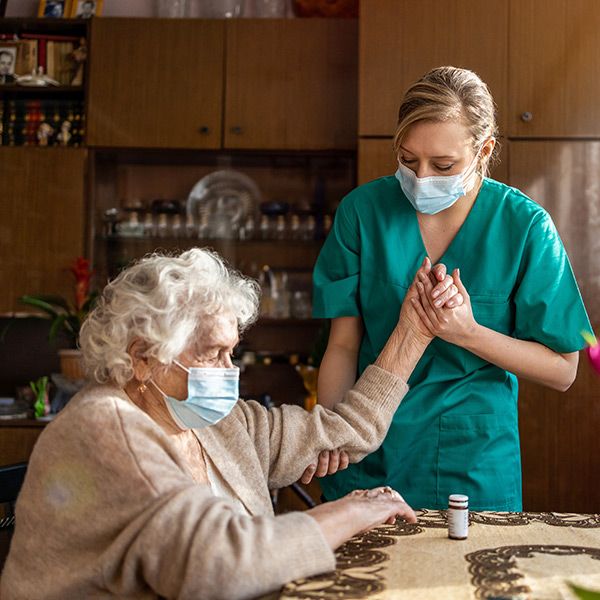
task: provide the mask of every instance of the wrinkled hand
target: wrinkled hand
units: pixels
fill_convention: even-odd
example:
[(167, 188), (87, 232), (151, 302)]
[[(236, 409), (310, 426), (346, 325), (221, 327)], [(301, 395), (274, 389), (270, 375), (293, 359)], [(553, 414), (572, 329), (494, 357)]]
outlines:
[(366, 490), (356, 490), (337, 500), (323, 503), (305, 512), (316, 520), (326, 540), (333, 550), (356, 534), (361, 533), (382, 524), (393, 524), (398, 516), (411, 524), (417, 521), (415, 513), (399, 494), (388, 486)]
[(389, 486), (383, 486), (367, 490), (355, 490), (346, 496), (358, 501), (360, 506), (359, 510), (366, 510), (371, 512), (371, 519), (361, 532), (367, 531), (373, 527), (382, 524), (394, 524), (397, 517), (399, 517), (410, 523), (415, 523), (417, 519), (415, 514), (411, 507), (408, 505), (400, 494)]
[(317, 458), (317, 462), (310, 464), (305, 470), (300, 480), (304, 484), (308, 484), (312, 480), (313, 476), (322, 477), (326, 475), (330, 475), (347, 468), (349, 463), (349, 458), (347, 452), (336, 449), (329, 451), (322, 451)]
[(429, 281), (432, 290), (434, 285), (439, 295), (439, 299), (442, 303), (453, 307), (462, 304), (463, 299), (458, 289), (453, 283), (452, 277), (446, 274), (446, 267), (442, 264), (437, 264), (432, 268), (430, 259), (426, 257), (415, 275), (413, 282), (408, 290), (400, 311), (399, 324), (405, 329), (409, 329), (420, 335), (428, 342), (435, 336), (415, 308), (419, 302), (419, 291), (417, 286), (418, 282)]
[[(458, 345), (468, 337), (477, 326), (473, 314), (469, 295), (460, 278), (460, 269), (455, 269), (452, 274), (452, 283), (446, 287), (446, 275), (443, 282), (433, 285), (430, 277), (426, 276), (422, 273), (418, 273), (419, 280), (416, 285), (418, 293), (418, 299), (412, 298), (411, 301), (424, 326), (428, 329), (429, 333), (451, 343)], [(454, 291), (452, 306), (448, 307), (449, 300), (445, 298), (448, 291)]]

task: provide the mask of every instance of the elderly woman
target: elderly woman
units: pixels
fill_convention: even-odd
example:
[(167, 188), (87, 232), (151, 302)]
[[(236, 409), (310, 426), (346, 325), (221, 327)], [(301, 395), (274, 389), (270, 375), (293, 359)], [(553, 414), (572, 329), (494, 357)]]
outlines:
[(175, 257), (153, 255), (133, 265), (108, 284), (99, 303), (82, 328), (81, 346), (90, 376), (97, 382), (80, 392), (42, 434), (34, 450), (16, 510), (16, 529), (2, 579), (2, 598), (48, 599), (117, 597), (138, 598), (248, 598), (273, 590), (290, 580), (334, 569), (334, 549), (354, 534), (399, 517), (415, 522), (415, 515), (398, 493), (386, 488), (357, 492), (307, 511), (274, 516), (268, 490), (293, 483), (321, 452), (341, 449), (356, 462), (381, 444), (393, 415), (408, 387), (405, 383), (431, 338), (409, 301), (402, 308), (397, 326), (379, 357), (333, 411), (317, 406), (311, 413), (291, 404), (268, 411), (257, 403), (238, 400), (238, 372), (230, 359), (240, 334), (257, 316), (258, 293), (256, 284), (227, 269), (217, 255), (195, 248)]

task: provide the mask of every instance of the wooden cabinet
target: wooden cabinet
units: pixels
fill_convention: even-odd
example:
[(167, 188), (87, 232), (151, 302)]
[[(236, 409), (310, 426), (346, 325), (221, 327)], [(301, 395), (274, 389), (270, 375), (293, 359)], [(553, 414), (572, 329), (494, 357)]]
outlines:
[(0, 426), (0, 465), (9, 465), (21, 462), (28, 462), (34, 446), (45, 425), (45, 422), (31, 419), (4, 420)]
[(235, 20), (227, 23), (227, 54), (224, 147), (229, 148), (294, 149), (350, 149), (356, 147), (357, 26), (356, 20), (314, 19), (282, 20), (274, 22), (265, 20)]
[(600, 66), (600, 12), (597, 0), (511, 0), (509, 47), (510, 68), (508, 129), (511, 136), (528, 137), (598, 137), (600, 133), (600, 80), (597, 76)]
[(353, 20), (314, 19), (306, 20), (235, 20), (103, 19), (94, 20), (91, 37), (88, 120), (88, 145), (101, 147), (239, 149), (320, 150), (355, 148), (356, 140), (357, 25)]
[(390, 136), (394, 133), (400, 101), (406, 88), (430, 69), (438, 66), (449, 65), (471, 69), (478, 73), (489, 86), (498, 107), (501, 132), (506, 112), (508, 0), (449, 0), (442, 2), (435, 0), (380, 0), (361, 4), (359, 43), (359, 136)]
[(519, 424), (521, 441), (523, 474), (523, 506), (526, 511), (545, 511), (597, 513), (600, 502), (600, 459), (598, 453), (598, 425), (600, 421), (600, 396), (597, 373), (591, 368), (584, 354), (580, 353), (579, 373), (575, 382), (567, 392), (563, 393), (525, 381), (520, 381), (519, 400)]
[[(393, 142), (392, 138), (375, 139), (365, 138), (360, 138), (359, 142), (358, 159), (358, 183), (362, 184), (381, 176), (394, 174), (397, 168), (397, 160), (393, 150)], [(508, 142), (505, 141), (502, 145), (498, 156), (499, 160), (491, 171), (490, 176), (495, 179), (504, 182), (508, 182)]]
[(600, 323), (600, 304), (597, 300), (600, 294), (600, 262), (597, 258), (600, 254), (600, 239), (598, 235), (600, 228), (599, 197), (600, 141), (579, 141), (567, 140), (537, 141), (513, 140), (511, 144), (509, 175), (510, 182), (548, 210), (554, 221), (569, 255), (573, 269), (578, 281), (592, 323)]
[(215, 149), (221, 146), (224, 43), (224, 22), (219, 20), (137, 19), (102, 18), (93, 20), (90, 53), (88, 123), (88, 145), (110, 147), (171, 147)]
[(84, 177), (87, 151), (83, 149), (69, 149), (20, 147), (16, 148), (0, 148), (0, 180), (2, 184), (2, 201), (0, 205), (0, 254), (3, 258), (0, 267), (0, 286), (3, 291), (0, 301), (0, 312), (23, 310), (23, 306), (18, 303), (19, 296), (30, 293), (57, 293), (71, 298), (73, 287), (66, 270), (75, 258), (84, 253), (85, 226), (84, 205)]

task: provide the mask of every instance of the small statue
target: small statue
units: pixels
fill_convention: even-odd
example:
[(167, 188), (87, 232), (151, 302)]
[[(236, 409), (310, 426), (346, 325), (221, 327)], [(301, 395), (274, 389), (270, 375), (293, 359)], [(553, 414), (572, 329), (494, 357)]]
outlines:
[(48, 146), (49, 138), (54, 132), (54, 130), (48, 123), (44, 122), (40, 124), (37, 132), (38, 144), (40, 146)]
[(44, 68), (40, 66), (36, 69), (32, 70), (31, 75), (24, 75), (17, 78), (17, 83), (21, 85), (30, 86), (36, 86), (41, 87), (51, 85), (57, 86), (60, 85), (59, 82), (47, 76), (44, 72)]
[(83, 85), (84, 64), (87, 58), (87, 47), (85, 38), (80, 38), (80, 45), (69, 55), (76, 65), (76, 71), (71, 83), (72, 86), (78, 86)]
[(62, 146), (67, 146), (72, 136), (70, 132), (71, 126), (71, 121), (63, 121), (62, 125), (61, 125), (59, 133), (57, 135), (57, 139)]

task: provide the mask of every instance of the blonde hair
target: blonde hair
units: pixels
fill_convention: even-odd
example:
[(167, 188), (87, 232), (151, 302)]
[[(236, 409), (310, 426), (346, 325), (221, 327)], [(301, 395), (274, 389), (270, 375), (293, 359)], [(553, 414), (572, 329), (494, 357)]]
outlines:
[(154, 357), (162, 364), (168, 365), (184, 351), (190, 348), (201, 331), (203, 324), (210, 324), (211, 318), (224, 310), (234, 313), (240, 332), (249, 326), (257, 317), (259, 300), (259, 287), (256, 282), (229, 268), (218, 254), (205, 249), (193, 248), (177, 256), (156, 253), (143, 258), (123, 271), (106, 286), (96, 307), (81, 327), (80, 342), (87, 373), (100, 383), (110, 381), (122, 387), (134, 376), (132, 361), (127, 349), (134, 339), (142, 339), (147, 347), (146, 355)]
[[(411, 126), (420, 121), (442, 122), (453, 121), (462, 121), (469, 130), (472, 140), (473, 151), (477, 152), (488, 138), (497, 138), (498, 133), (495, 104), (489, 89), (476, 73), (469, 70), (450, 66), (443, 66), (431, 70), (407, 89), (399, 109), (398, 123), (394, 137), (393, 145), (396, 155)], [(482, 175), (487, 175), (491, 161), (496, 159), (498, 144), (496, 144), (493, 154), (488, 158), (481, 157), (478, 163), (478, 172)]]

